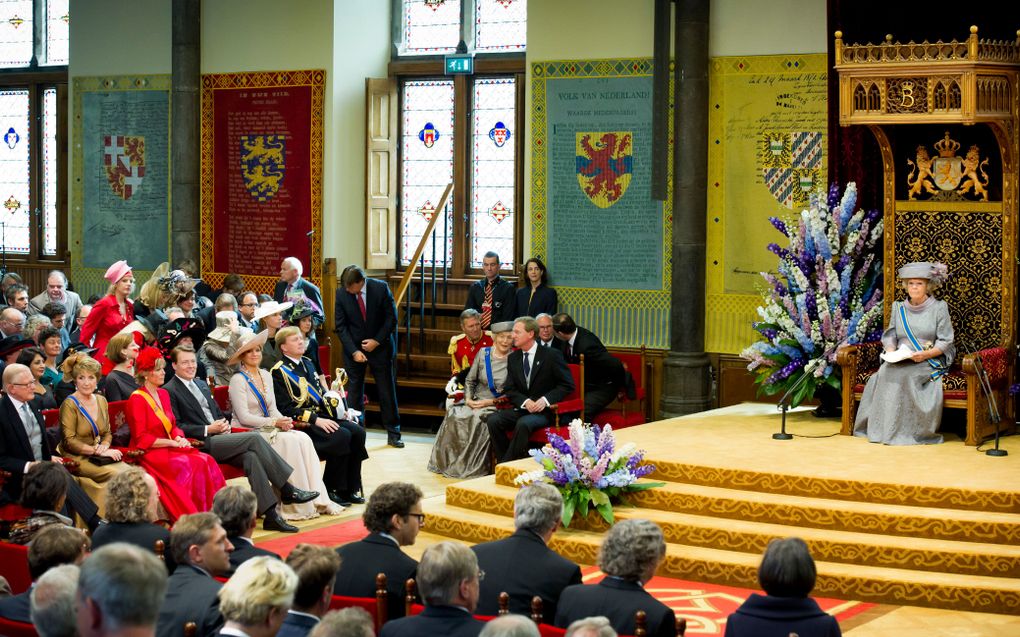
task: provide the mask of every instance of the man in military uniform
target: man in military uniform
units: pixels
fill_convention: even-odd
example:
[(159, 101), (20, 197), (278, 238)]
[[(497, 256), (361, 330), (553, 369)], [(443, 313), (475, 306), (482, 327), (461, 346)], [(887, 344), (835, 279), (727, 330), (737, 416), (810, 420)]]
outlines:
[(464, 398), (464, 380), (478, 352), (484, 347), (491, 347), (493, 343), (491, 332), (482, 330), (481, 323), (481, 315), (478, 311), (468, 307), (460, 315), (462, 333), (451, 337), (447, 353), (451, 355), (451, 379), (447, 386), (448, 399), (447, 408), (452, 404), (462, 402)]
[(319, 457), (326, 461), (323, 480), (331, 500), (343, 506), (364, 503), (364, 498), (359, 493), (361, 489), (361, 464), (368, 456), (365, 446), (366, 432), (359, 424), (346, 419), (346, 409), (341, 400), (326, 395), (326, 390), (320, 385), (310, 360), (303, 356), (305, 341), (298, 328), (291, 326), (278, 331), (274, 339), (282, 359), (271, 370), (277, 407), (282, 414), (289, 417), (311, 437)]

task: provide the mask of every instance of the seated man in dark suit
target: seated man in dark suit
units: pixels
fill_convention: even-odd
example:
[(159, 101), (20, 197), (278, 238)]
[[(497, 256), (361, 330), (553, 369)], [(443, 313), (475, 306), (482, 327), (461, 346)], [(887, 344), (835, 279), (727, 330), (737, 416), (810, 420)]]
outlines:
[(557, 602), (562, 591), (568, 586), (582, 583), (579, 566), (553, 551), (546, 545), (560, 526), (564, 499), (556, 488), (548, 484), (536, 482), (522, 487), (515, 498), (514, 509), (515, 533), (508, 538), (476, 545), (472, 547), (478, 558), (479, 567), (487, 576), (481, 583), (480, 596), (477, 611), (479, 615), (497, 615), (499, 610), (498, 598), (502, 591), (510, 595), (510, 612), (530, 616), (532, 597), (542, 597), (544, 622), (551, 624), (556, 614)]
[(400, 546), (412, 546), (425, 520), (421, 505), (422, 493), (415, 485), (399, 482), (381, 484), (373, 493), (363, 515), (363, 521), (370, 534), (360, 541), (347, 544), (336, 550), (341, 560), (334, 587), (334, 594), (355, 597), (375, 597), (375, 579), (379, 572), (387, 576), (388, 618), (404, 616), (404, 586), (407, 579), (415, 577), (418, 562), (401, 551)]
[(229, 554), (234, 548), (215, 513), (197, 513), (179, 517), (171, 532), (171, 549), (178, 566), (169, 580), (166, 596), (160, 611), (156, 629), (156, 637), (181, 637), (185, 623), (196, 622), (199, 637), (206, 637), (217, 634), (224, 622), (219, 609), (218, 592), (223, 585), (213, 577), (227, 575), (230, 569)]
[(571, 586), (562, 591), (555, 619), (555, 625), (564, 628), (577, 619), (594, 616), (605, 616), (619, 634), (635, 634), (635, 612), (642, 609), (647, 615), (647, 634), (651, 637), (676, 637), (675, 612), (644, 590), (642, 583), (650, 580), (665, 556), (666, 549), (662, 531), (653, 521), (638, 519), (629, 519), (618, 522), (610, 528), (602, 543), (598, 559), (598, 566), (607, 576), (597, 584)]
[(425, 603), (425, 609), (421, 614), (388, 621), (379, 633), (379, 637), (477, 637), (485, 624), (472, 616), (477, 605), (480, 583), (483, 573), (479, 571), (476, 556), (466, 545), (451, 540), (433, 545), (424, 551), (417, 573), (417, 583), (419, 592)]
[(295, 425), (303, 430), (312, 440), (319, 458), (326, 462), (322, 477), (330, 499), (342, 506), (365, 503), (361, 494), (361, 464), (368, 456), (365, 446), (366, 432), (359, 424), (348, 419), (342, 402), (329, 397), (321, 385), (310, 360), (303, 356), (306, 342), (297, 327), (289, 326), (278, 331), (274, 338), (282, 358), (271, 370), (277, 407), (282, 414), (293, 419)]
[[(83, 561), (90, 546), (89, 538), (77, 528), (60, 525), (52, 525), (41, 530), (29, 546), (27, 555), (29, 572), (33, 583), (52, 567), (64, 564), (79, 564)], [(31, 623), (30, 610), (31, 588), (19, 594), (0, 599), (0, 617), (15, 621), (26, 623)]]
[(202, 451), (209, 454), (219, 462), (243, 469), (252, 490), (258, 498), (258, 512), (264, 517), (263, 526), (265, 530), (297, 532), (298, 528), (286, 522), (279, 513), (274, 487), (280, 490), (280, 499), (285, 504), (308, 502), (319, 496), (318, 492), (304, 491), (293, 486), (287, 481), (294, 470), (258, 432), (231, 433), (229, 420), (221, 411), (204, 380), (196, 377), (197, 359), (192, 346), (180, 345), (172, 350), (170, 354), (175, 374), (163, 387), (169, 394), (173, 411), (178, 425), (188, 437), (203, 441)]
[[(4, 394), (0, 402), (0, 468), (12, 475), (7, 478), (0, 493), (0, 504), (19, 501), (21, 494), (23, 477), (30, 467), (40, 461), (61, 460), (53, 455), (41, 411), (35, 398), (35, 380), (31, 370), (26, 366), (14, 363), (5, 366), (2, 376)], [(67, 484), (66, 507), (81, 517), (92, 531), (102, 522), (96, 505), (68, 472), (66, 476)]]
[(299, 544), (289, 554), (285, 562), (298, 575), (298, 585), (294, 597), (293, 604), (276, 637), (304, 637), (319, 623), (321, 618), (329, 611), (333, 593), (334, 580), (340, 565), (340, 559), (334, 551), (327, 547), (310, 544)]
[(213, 501), (213, 511), (220, 519), (229, 541), (235, 548), (230, 554), (229, 559), (232, 573), (246, 560), (260, 556), (267, 556), (280, 559), (278, 554), (254, 546), (252, 535), (257, 523), (257, 498), (251, 491), (237, 485), (224, 487), (215, 494)]
[[(552, 348), (539, 347), (536, 340), (537, 324), (532, 317), (520, 317), (514, 322), (513, 333), (514, 345), (517, 349), (507, 357), (507, 376), (503, 390), (513, 408), (499, 410), (489, 415), (487, 425), (497, 461), (504, 462), (526, 457), (528, 449), (528, 440), (532, 431), (555, 424), (555, 415), (550, 406), (564, 399), (574, 388), (573, 378), (560, 352)], [(505, 433), (510, 430), (514, 431), (512, 440), (508, 442)]]
[(575, 364), (580, 363), (580, 355), (584, 356), (585, 379), (584, 394), (584, 422), (593, 422), (595, 416), (615, 399), (619, 390), (623, 386), (625, 371), (622, 362), (611, 355), (597, 336), (585, 328), (577, 326), (567, 313), (558, 313), (552, 319), (558, 346), (567, 362)]

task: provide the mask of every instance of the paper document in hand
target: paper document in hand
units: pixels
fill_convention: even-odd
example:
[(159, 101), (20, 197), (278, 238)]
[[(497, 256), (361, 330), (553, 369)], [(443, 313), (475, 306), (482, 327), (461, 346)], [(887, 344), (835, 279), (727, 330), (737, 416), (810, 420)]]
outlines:
[(883, 352), (880, 356), (881, 359), (887, 362), (894, 363), (908, 359), (915, 353), (907, 345), (903, 344), (897, 350), (890, 352)]

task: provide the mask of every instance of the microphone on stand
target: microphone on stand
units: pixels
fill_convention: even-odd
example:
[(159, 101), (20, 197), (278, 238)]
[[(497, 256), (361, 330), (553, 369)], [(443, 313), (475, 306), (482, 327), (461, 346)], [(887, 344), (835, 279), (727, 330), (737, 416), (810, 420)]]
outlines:
[(793, 438), (792, 434), (786, 433), (786, 418), (787, 412), (791, 398), (795, 392), (807, 379), (817, 366), (814, 361), (809, 361), (805, 366), (800, 377), (784, 394), (776, 407), (782, 411), (781, 431), (773, 434), (772, 438), (776, 440), (789, 440)]

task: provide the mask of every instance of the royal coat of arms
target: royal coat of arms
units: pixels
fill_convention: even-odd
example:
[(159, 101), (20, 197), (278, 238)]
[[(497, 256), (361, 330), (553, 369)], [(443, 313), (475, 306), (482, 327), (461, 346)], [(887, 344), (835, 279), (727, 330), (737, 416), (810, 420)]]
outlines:
[(114, 194), (124, 200), (128, 199), (139, 190), (145, 175), (145, 147), (144, 136), (134, 136), (108, 135), (103, 137), (103, 163), (108, 182)]
[(576, 172), (579, 184), (585, 195), (599, 208), (609, 208), (622, 198), (628, 187), (631, 180), (633, 167), (633, 133), (623, 131), (610, 132), (576, 132)]
[(245, 188), (253, 198), (260, 202), (265, 202), (271, 199), (280, 191), (285, 175), (285, 136), (278, 134), (243, 135), (240, 140), (240, 166)]
[(973, 190), (973, 195), (987, 202), (989, 194), (987, 188), (990, 179), (984, 167), (990, 162), (987, 158), (981, 160), (978, 146), (973, 144), (963, 158), (956, 154), (962, 144), (952, 139), (948, 130), (943, 139), (933, 145), (939, 156), (933, 159), (924, 144), (917, 147), (914, 160), (907, 159), (910, 170), (906, 178), (908, 189), (908, 199), (913, 200), (924, 192), (937, 198), (950, 197), (961, 197)]
[(821, 177), (822, 133), (814, 131), (800, 131), (789, 133), (765, 133), (759, 145), (758, 162), (761, 167), (766, 187), (778, 202), (789, 209), (808, 203), (809, 195)]

